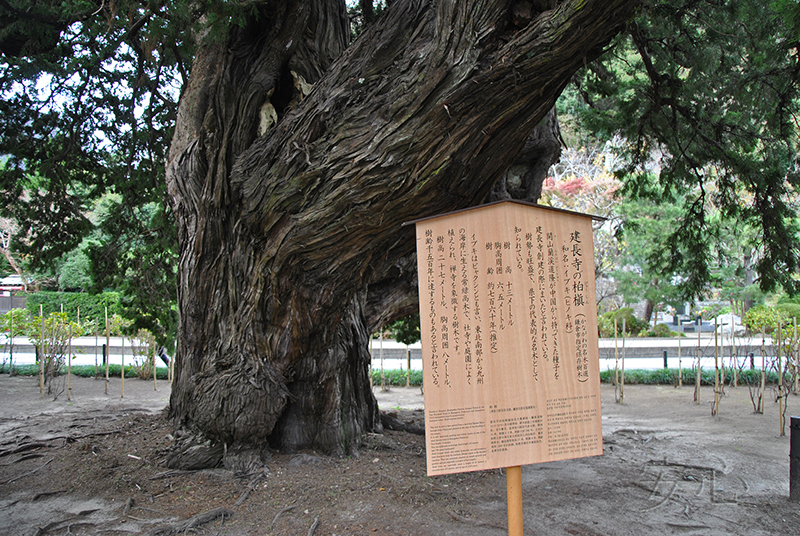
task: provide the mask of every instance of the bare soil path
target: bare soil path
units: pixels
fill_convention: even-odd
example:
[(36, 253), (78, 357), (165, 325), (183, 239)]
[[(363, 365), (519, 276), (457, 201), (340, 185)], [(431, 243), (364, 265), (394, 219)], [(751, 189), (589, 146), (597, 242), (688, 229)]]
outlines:
[[(106, 396), (103, 380), (72, 378), (72, 402), (65, 393), (41, 398), (36, 378), (1, 376), (0, 390), (0, 535), (124, 535), (129, 534), (268, 535), (506, 535), (505, 478), (501, 470), (429, 478), (425, 474), (424, 437), (399, 432), (368, 436), (358, 456), (334, 460), (310, 451), (294, 455), (274, 454), (262, 473), (241, 475), (222, 469), (184, 473), (170, 472), (161, 463), (161, 452), (171, 444), (171, 431), (163, 413), (169, 397), (168, 384), (127, 379), (122, 399), (119, 379), (112, 380)], [(747, 387), (727, 388), (718, 416), (710, 416), (711, 389), (701, 391), (701, 404), (694, 404), (692, 387), (625, 386), (625, 404), (615, 404), (614, 387), (603, 385), (604, 456), (523, 467), (523, 492), (526, 534), (594, 536), (684, 534), (760, 536), (800, 535), (800, 504), (789, 502), (789, 437), (779, 435), (777, 406), (769, 389), (765, 415), (754, 414)], [(375, 391), (383, 408), (406, 422), (422, 424), (421, 409), (422, 400), (418, 388)], [(787, 416), (800, 414), (800, 397), (789, 395)]]

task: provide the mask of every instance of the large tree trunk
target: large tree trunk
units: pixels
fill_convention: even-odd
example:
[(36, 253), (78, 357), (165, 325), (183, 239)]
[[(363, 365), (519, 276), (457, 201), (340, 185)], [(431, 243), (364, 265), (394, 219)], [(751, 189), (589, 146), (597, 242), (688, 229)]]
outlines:
[(356, 447), (363, 432), (380, 429), (378, 410), (368, 381), (368, 330), (393, 314), (413, 309), (414, 229), (400, 226), (406, 221), (475, 204), (484, 199), (551, 108), (573, 72), (597, 56), (631, 13), (635, 0), (569, 1), (542, 13), (511, 8), (508, 1), (398, 0), (344, 53), (347, 25), (341, 0), (292, 0), (260, 3), (259, 15), (231, 33), (229, 40), (201, 47), (182, 98), (166, 176), (178, 223), (181, 252), (179, 283), (180, 320), (175, 379), (170, 409), (175, 425), (209, 440), (214, 453), (239, 452), (242, 447), (292, 450), (309, 447), (341, 455)]

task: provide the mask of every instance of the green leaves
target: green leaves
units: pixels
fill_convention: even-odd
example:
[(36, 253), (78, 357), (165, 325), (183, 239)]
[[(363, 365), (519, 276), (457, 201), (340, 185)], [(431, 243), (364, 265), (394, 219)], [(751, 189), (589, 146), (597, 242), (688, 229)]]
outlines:
[[(791, 291), (799, 290), (794, 275), (800, 261), (800, 246), (791, 203), (798, 181), (796, 116), (800, 99), (796, 4), (787, 2), (729, 1), (717, 0), (672, 2), (646, 1), (641, 14), (617, 41), (613, 51), (578, 77), (582, 93), (591, 106), (582, 117), (586, 125), (600, 136), (620, 135), (626, 139), (626, 166), (618, 172), (625, 183), (624, 194), (633, 198), (650, 199), (675, 193), (688, 195), (680, 221), (664, 244), (670, 250), (656, 259), (663, 270), (682, 270), (688, 275), (683, 285), (686, 292), (700, 295), (712, 277), (707, 252), (716, 235), (705, 216), (710, 208), (718, 210), (728, 222), (744, 223), (756, 230), (760, 247), (759, 282), (765, 290), (780, 285)], [(658, 174), (655, 182), (647, 171)]]
[[(218, 8), (221, 2), (141, 2), (130, 0), (100, 3), (78, 0), (30, 2), (11, 0), (0, 4), (0, 53), (0, 215), (14, 219), (20, 225), (13, 248), (25, 257), (28, 270), (50, 270), (81, 244), (92, 244), (85, 249), (94, 271), (95, 291), (111, 286), (121, 289), (128, 314), (143, 314), (143, 324), (165, 339), (176, 323), (175, 290), (176, 234), (165, 207), (164, 163), (173, 131), (181, 88), (186, 81), (195, 44), (193, 33), (204, 10)], [(100, 218), (90, 217), (96, 203), (111, 196), (113, 207)], [(239, 13), (246, 10), (242, 6), (225, 8)]]

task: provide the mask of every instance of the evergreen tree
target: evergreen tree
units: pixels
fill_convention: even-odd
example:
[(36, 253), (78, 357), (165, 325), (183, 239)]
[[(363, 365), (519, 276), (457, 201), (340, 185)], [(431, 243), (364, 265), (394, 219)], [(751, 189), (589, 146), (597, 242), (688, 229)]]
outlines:
[(654, 270), (685, 273), (682, 287), (685, 295), (702, 294), (714, 276), (712, 254), (717, 235), (707, 215), (711, 203), (719, 209), (724, 222), (744, 222), (757, 231), (759, 248), (756, 269), (762, 289), (770, 289), (780, 285), (793, 292), (800, 288), (795, 276), (800, 258), (798, 229), (790, 199), (800, 181), (797, 156), (797, 113), (800, 102), (799, 9), (796, 2), (744, 0), (683, 0), (678, 2), (651, 0), (642, 3), (642, 11), (617, 38), (613, 50), (574, 79), (589, 108), (581, 115), (586, 127), (604, 137), (621, 135), (627, 140), (627, 165), (618, 173), (625, 181), (624, 196), (651, 201), (678, 196), (684, 199), (678, 220), (669, 233), (661, 255), (653, 256)]

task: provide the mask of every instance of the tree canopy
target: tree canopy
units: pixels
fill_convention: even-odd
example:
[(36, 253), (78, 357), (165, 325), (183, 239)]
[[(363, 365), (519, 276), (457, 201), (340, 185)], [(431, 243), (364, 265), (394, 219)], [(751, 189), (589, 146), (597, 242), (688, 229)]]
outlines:
[[(0, 5), (0, 33), (2, 112), (0, 192), (5, 214), (18, 223), (19, 233), (13, 247), (35, 270), (71, 251), (99, 225), (103, 236), (87, 248), (96, 274), (96, 288), (126, 284), (139, 309), (169, 309), (162, 300), (174, 300), (174, 293), (157, 292), (159, 302), (145, 296), (174, 276), (176, 251), (163, 178), (165, 157), (176, 119), (177, 101), (189, 76), (198, 34), (205, 33), (220, 41), (229, 29), (243, 26), (258, 2), (143, 2), (128, 0), (109, 3), (11, 0)], [(627, 140), (627, 165), (619, 170), (629, 196), (657, 199), (663, 192), (692, 190), (669, 243), (675, 254), (661, 259), (663, 269), (687, 269), (693, 276), (684, 283), (686, 294), (701, 292), (715, 275), (707, 269), (709, 245), (714, 234), (704, 208), (713, 200), (724, 210), (726, 221), (746, 222), (757, 231), (759, 283), (766, 289), (778, 284), (794, 290), (798, 256), (793, 199), (797, 178), (796, 153), (799, 11), (795, 2), (774, 0), (770, 2), (713, 0), (669, 2), (641, 1), (639, 11), (605, 56), (575, 76), (575, 95), (590, 107), (574, 106), (568, 113), (580, 114), (582, 129), (603, 139), (620, 134)], [(86, 217), (93, 201), (109, 191), (121, 194), (105, 220), (91, 223)], [(360, 32), (376, 17), (371, 2), (360, 2), (353, 16), (354, 27)], [(647, 174), (656, 165), (659, 181)], [(156, 211), (138, 209), (150, 203)]]
[[(754, 231), (759, 283), (765, 290), (781, 285), (792, 293), (799, 290), (797, 272), (800, 253), (796, 215), (796, 190), (800, 177), (797, 158), (800, 73), (798, 10), (796, 2), (722, 1), (688, 0), (677, 2), (647, 1), (641, 12), (618, 37), (611, 51), (576, 77), (576, 86), (588, 106), (579, 112), (588, 129), (604, 139), (615, 135), (624, 138), (625, 165), (617, 172), (624, 182), (623, 196), (651, 200), (683, 198), (682, 210), (672, 230), (665, 235), (660, 255), (651, 256), (655, 270), (665, 273), (680, 271), (688, 275), (681, 285), (685, 295), (701, 294), (715, 278), (712, 267), (719, 226), (747, 226)], [(720, 211), (721, 219), (715, 222), (708, 216), (712, 205)]]

